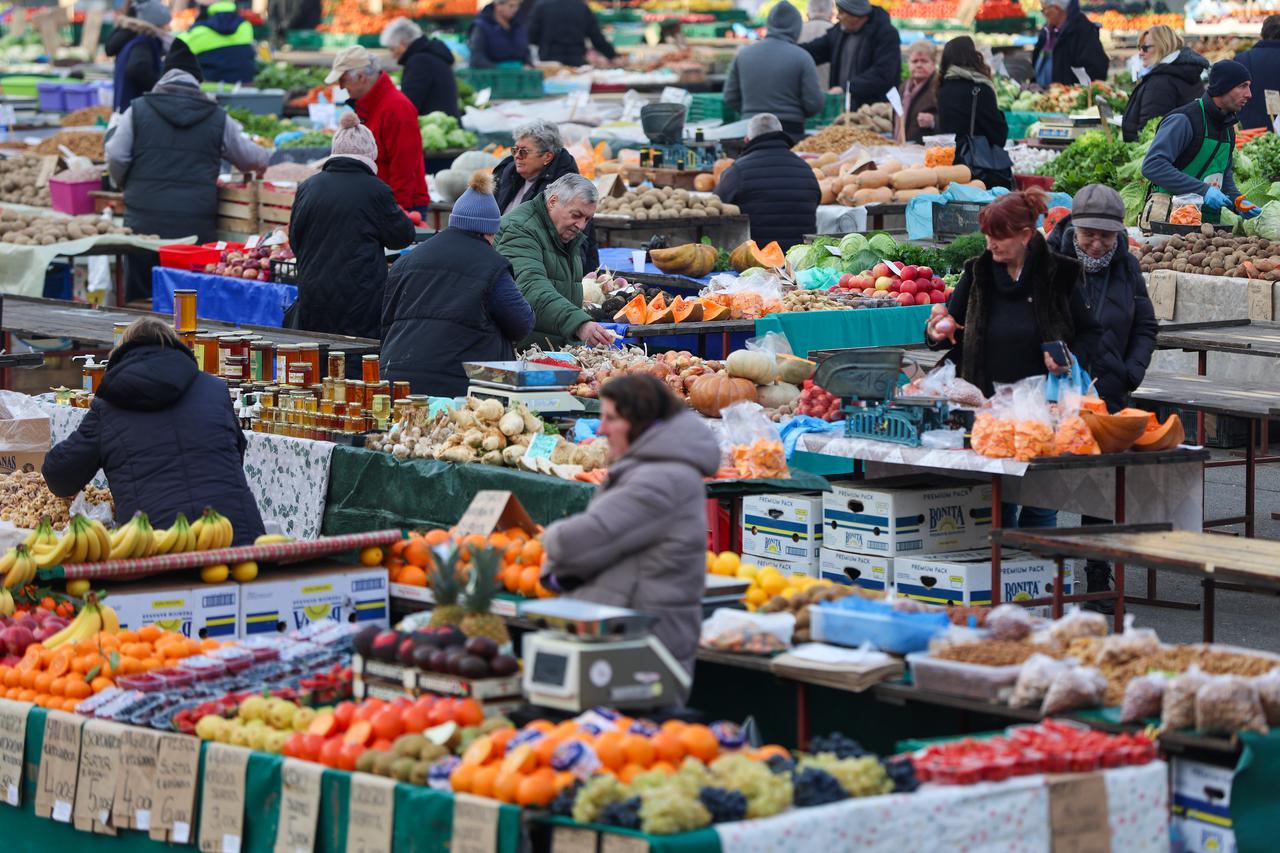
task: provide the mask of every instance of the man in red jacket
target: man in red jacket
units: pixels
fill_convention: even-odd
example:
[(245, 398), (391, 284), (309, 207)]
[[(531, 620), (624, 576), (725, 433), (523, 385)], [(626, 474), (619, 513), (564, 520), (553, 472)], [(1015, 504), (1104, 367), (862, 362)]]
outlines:
[(376, 164), (378, 177), (390, 186), (399, 205), (407, 211), (416, 210), (425, 217), (429, 200), (425, 176), (423, 148), (416, 109), (411, 101), (397, 89), (388, 75), (381, 70), (375, 57), (365, 47), (353, 46), (339, 50), (325, 84), (338, 84), (350, 94), (349, 103), (374, 136), (378, 149)]

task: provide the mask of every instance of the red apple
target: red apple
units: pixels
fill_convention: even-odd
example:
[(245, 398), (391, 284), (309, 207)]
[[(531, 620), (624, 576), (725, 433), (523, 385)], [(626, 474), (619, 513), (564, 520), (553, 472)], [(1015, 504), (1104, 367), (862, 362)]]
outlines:
[(895, 300), (902, 306), (907, 306), (916, 304), (914, 294), (899, 293)]
[(929, 294), (932, 303), (944, 303), (947, 301), (947, 297), (943, 292), (935, 290)]
[(907, 265), (902, 267), (901, 268), (901, 278), (905, 281), (910, 279), (914, 279), (918, 277), (918, 268), (913, 265)]
[(882, 262), (875, 265), (870, 272), (873, 276), (880, 277), (886, 277), (890, 275), (890, 271), (887, 265)]
[(930, 267), (922, 266), (917, 268), (917, 276), (921, 278), (932, 278), (934, 273)]
[(905, 280), (899, 285), (898, 290), (900, 293), (913, 294), (917, 293), (917, 283), (913, 280)]
[(851, 286), (854, 280), (854, 275), (847, 273), (840, 277), (836, 286), (842, 288), (847, 288)]
[(931, 303), (931, 295), (927, 293), (916, 293), (914, 296), (916, 305), (923, 305)]

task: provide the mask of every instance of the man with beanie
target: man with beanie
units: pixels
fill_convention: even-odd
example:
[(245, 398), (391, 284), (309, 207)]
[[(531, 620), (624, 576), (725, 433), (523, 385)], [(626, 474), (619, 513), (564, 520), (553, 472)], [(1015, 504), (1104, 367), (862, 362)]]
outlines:
[(325, 80), (326, 85), (339, 84), (350, 96), (348, 103), (371, 132), (377, 143), (376, 173), (391, 188), (398, 204), (407, 211), (414, 210), (426, 217), (429, 200), (426, 181), (422, 140), (417, 109), (381, 68), (376, 58), (365, 47), (353, 46), (339, 51)]
[(410, 381), (411, 393), (450, 397), (465, 396), (469, 382), (462, 363), (478, 361), (506, 361), (515, 359), (514, 343), (525, 339), (534, 329), (534, 312), (515, 283), (511, 263), (491, 247), (500, 224), (500, 212), (493, 195), (493, 177), (483, 170), (473, 173), (469, 187), (455, 203), (446, 228), (396, 261), (387, 280), (382, 306), (381, 376), (391, 381)]
[(871, 6), (869, 0), (837, 0), (837, 22), (821, 38), (799, 45), (809, 53), (817, 64), (830, 63), (829, 91), (847, 93), (849, 110), (856, 110), (862, 105), (887, 101), (887, 92), (899, 84), (901, 73), (900, 37), (885, 9)]
[(800, 13), (786, 0), (781, 0), (771, 11), (767, 20), (767, 33), (764, 39), (741, 49), (730, 68), (724, 91), (724, 104), (748, 119), (764, 112), (777, 116), (783, 130), (797, 138), (803, 134), (805, 119), (820, 112), (824, 104), (825, 95), (819, 83), (814, 59), (796, 43), (803, 25)]
[(319, 173), (301, 183), (295, 197), (289, 228), (290, 243), (298, 261), (299, 297), (285, 315), (286, 327), (333, 334), (378, 338), (380, 333), (380, 307), (387, 274), (386, 248), (401, 249), (413, 243), (416, 228), (398, 204), (391, 189), (375, 175), (379, 149), (373, 134), (352, 111), (344, 111), (331, 144), (331, 154)]
[[(135, 98), (105, 134), (105, 154), (112, 183), (123, 189), (125, 208), (124, 223), (136, 232), (170, 238), (196, 236), (201, 243), (214, 240), (218, 205), (217, 180), (223, 159), (244, 172), (265, 171), (270, 153), (251, 142), (238, 122), (228, 116), (211, 95), (201, 92), (198, 78), (180, 67), (190, 56), (185, 46), (173, 51), (162, 75), (150, 93)], [(151, 270), (157, 256), (132, 254), (127, 259), (127, 299), (151, 301)]]
[(233, 0), (201, 1), (196, 19), (188, 30), (177, 35), (177, 39), (185, 42), (193, 54), (198, 57), (207, 79), (211, 81), (233, 83), (250, 83), (256, 75), (256, 58), (252, 24), (240, 14)]
[(115, 56), (113, 88), (113, 110), (124, 113), (133, 99), (151, 90), (160, 77), (165, 53), (173, 37), (168, 30), (171, 17), (168, 7), (158, 0), (142, 0), (134, 5), (131, 16), (120, 18), (115, 29), (109, 36), (105, 49), (108, 54)]
[(1207, 223), (1219, 223), (1221, 209), (1233, 210), (1246, 219), (1259, 215), (1260, 209), (1246, 199), (1236, 203), (1239, 193), (1233, 178), (1232, 165), (1235, 146), (1234, 128), (1239, 112), (1251, 99), (1251, 80), (1247, 68), (1232, 60), (1222, 60), (1211, 67), (1207, 89), (1202, 97), (1169, 113), (1162, 119), (1142, 165), (1142, 174), (1153, 186), (1139, 222), (1144, 225), (1152, 221), (1168, 221), (1173, 196), (1191, 194), (1203, 196), (1202, 220)]
[(768, 113), (762, 113), (749, 120), (745, 146), (740, 157), (724, 172), (715, 192), (724, 202), (738, 205), (749, 218), (751, 239), (762, 246), (776, 239), (784, 250), (804, 241), (804, 235), (816, 232), (816, 210), (821, 200), (821, 189), (811, 167), (791, 149), (792, 142), (776, 117)]
[(1078, 0), (1042, 0), (1042, 9), (1046, 22), (1038, 37), (1032, 56), (1035, 82), (1043, 88), (1055, 83), (1073, 86), (1080, 85), (1073, 68), (1083, 68), (1091, 81), (1105, 81), (1110, 61), (1101, 44), (1098, 25), (1090, 21), (1080, 9)]

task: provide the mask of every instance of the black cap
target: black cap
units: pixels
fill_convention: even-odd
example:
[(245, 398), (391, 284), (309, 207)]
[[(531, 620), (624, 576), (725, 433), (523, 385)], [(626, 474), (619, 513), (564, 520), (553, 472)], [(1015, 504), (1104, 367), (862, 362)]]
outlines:
[(188, 72), (199, 82), (204, 82), (203, 74), (197, 58), (183, 40), (175, 38), (172, 42), (166, 55), (162, 73), (166, 73), (172, 70), (179, 70)]

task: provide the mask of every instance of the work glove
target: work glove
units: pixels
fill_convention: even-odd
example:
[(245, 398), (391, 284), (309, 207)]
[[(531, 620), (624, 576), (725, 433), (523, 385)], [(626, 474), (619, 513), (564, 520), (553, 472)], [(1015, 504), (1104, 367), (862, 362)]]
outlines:
[(1261, 207), (1253, 203), (1243, 196), (1239, 196), (1235, 205), (1236, 210), (1239, 216), (1247, 220), (1257, 217), (1261, 212)]
[(1205, 205), (1213, 209), (1218, 210), (1224, 208), (1234, 208), (1229, 198), (1218, 187), (1209, 187), (1205, 194), (1204, 201)]

